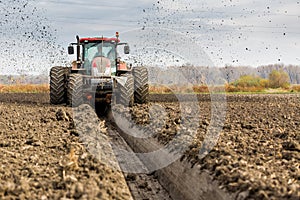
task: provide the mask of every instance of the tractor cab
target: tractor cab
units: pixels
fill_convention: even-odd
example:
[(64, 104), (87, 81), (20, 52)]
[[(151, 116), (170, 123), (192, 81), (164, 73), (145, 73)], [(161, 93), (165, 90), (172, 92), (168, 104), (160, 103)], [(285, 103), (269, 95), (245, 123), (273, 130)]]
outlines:
[(77, 67), (72, 69), (72, 71), (76, 71), (82, 74), (95, 77), (108, 76), (117, 76), (127, 72), (131, 69), (124, 62), (120, 61), (117, 50), (120, 49), (120, 46), (124, 46), (124, 54), (129, 54), (129, 47), (127, 43), (120, 43), (118, 32), (115, 38), (96, 37), (94, 38), (79, 38), (77, 35), (77, 43), (72, 43), (68, 48), (68, 54), (74, 54), (74, 48), (73, 46), (77, 45), (77, 59), (76, 61)]

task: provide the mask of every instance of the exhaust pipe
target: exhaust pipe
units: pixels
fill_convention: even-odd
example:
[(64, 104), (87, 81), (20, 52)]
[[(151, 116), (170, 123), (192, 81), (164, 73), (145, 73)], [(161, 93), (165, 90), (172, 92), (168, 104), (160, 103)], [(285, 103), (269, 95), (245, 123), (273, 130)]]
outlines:
[(80, 53), (80, 40), (78, 35), (76, 36), (77, 44), (77, 68), (81, 68)]

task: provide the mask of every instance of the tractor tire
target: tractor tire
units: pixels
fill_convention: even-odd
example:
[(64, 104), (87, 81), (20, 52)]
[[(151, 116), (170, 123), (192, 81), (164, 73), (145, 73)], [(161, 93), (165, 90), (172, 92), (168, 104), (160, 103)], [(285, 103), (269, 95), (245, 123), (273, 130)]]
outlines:
[(116, 101), (126, 107), (130, 107), (133, 106), (134, 102), (134, 80), (132, 75), (130, 74), (125, 74), (122, 76), (127, 77), (127, 80), (124, 86), (122, 84), (118, 83), (118, 91), (119, 91), (117, 99), (119, 99)]
[(146, 67), (135, 67), (134, 69), (133, 67), (134, 85), (134, 99), (136, 103), (141, 104), (146, 103), (148, 102), (149, 92), (148, 75), (148, 71)]
[(70, 74), (69, 77), (67, 92), (68, 105), (73, 106), (71, 107), (76, 107), (82, 104), (83, 102), (83, 84), (82, 75), (80, 74)]
[(65, 99), (66, 95), (65, 84), (65, 68), (60, 66), (55, 66), (57, 67), (52, 67), (50, 71), (50, 103), (56, 105), (66, 103)]

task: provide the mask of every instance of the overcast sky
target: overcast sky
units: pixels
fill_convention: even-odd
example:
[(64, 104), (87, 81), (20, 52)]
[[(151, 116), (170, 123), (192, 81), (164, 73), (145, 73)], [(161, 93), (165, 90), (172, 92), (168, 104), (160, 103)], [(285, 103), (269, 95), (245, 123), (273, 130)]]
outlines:
[[(50, 51), (57, 51), (60, 58), (47, 63), (47, 53), (39, 58), (35, 55), (26, 56), (29, 50), (24, 54), (26, 58), (22, 63), (14, 62), (13, 70), (27, 63), (31, 63), (35, 58), (35, 64), (45, 62), (46, 68), (52, 64), (59, 64), (67, 56), (61, 52), (62, 47), (66, 48), (69, 43), (75, 41), (75, 36), (113, 36), (116, 31), (121, 32), (121, 39), (127, 39), (128, 35), (134, 34), (134, 29), (153, 27), (159, 31), (175, 32), (187, 38), (175, 40), (176, 45), (186, 46), (191, 39), (199, 47), (194, 51), (203, 50), (216, 66), (235, 65), (242, 65), (257, 66), (276, 63), (293, 64), (300, 64), (300, 0), (271, 1), (263, 0), (256, 1), (242, 0), (162, 0), (157, 1), (149, 0), (51, 0), (17, 0), (20, 8), (24, 8), (26, 14), (32, 12), (32, 8), (36, 7), (35, 14), (30, 15), (29, 19), (39, 21), (34, 25), (36, 29), (46, 29), (50, 34), (46, 38), (55, 40)], [(20, 24), (18, 29), (9, 27), (16, 27), (16, 21), (20, 21), (21, 15), (17, 15), (17, 10), (13, 9), (15, 2), (11, 0), (7, 0), (5, 5), (0, 2), (1, 10), (7, 12), (7, 6), (11, 4), (10, 19), (5, 23), (0, 23), (0, 28), (2, 35), (2, 40), (13, 39), (19, 40), (20, 34), (24, 34), (24, 29), (28, 29), (28, 22)], [(9, 64), (9, 56), (13, 56), (15, 51), (11, 51), (2, 57), (2, 63)], [(174, 38), (160, 38), (165, 42), (174, 43)], [(43, 39), (35, 46), (47, 45)], [(143, 37), (140, 43), (142, 46), (147, 37)], [(1, 67), (2, 72), (7, 72), (2, 65)], [(34, 47), (40, 49), (36, 52), (45, 52), (45, 50)], [(25, 2), (30, 3), (24, 7)], [(17, 60), (22, 59), (19, 55)]]

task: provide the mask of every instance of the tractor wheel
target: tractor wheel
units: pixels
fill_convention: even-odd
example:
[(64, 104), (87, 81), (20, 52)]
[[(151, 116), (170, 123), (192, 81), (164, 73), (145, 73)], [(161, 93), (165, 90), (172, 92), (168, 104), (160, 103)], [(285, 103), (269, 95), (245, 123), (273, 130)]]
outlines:
[(148, 71), (146, 67), (135, 67), (137, 68), (133, 68), (134, 84), (134, 96), (135, 102), (140, 104), (149, 102), (148, 101), (149, 93), (148, 75)]
[(82, 75), (80, 74), (70, 74), (69, 77), (68, 87), (67, 89), (68, 105), (73, 106), (71, 107), (76, 107), (82, 104), (83, 102), (83, 88)]
[(118, 97), (118, 103), (119, 103), (127, 107), (131, 107), (133, 105), (134, 101), (134, 80), (132, 75), (130, 74), (125, 74), (124, 77), (127, 77), (127, 80), (125, 84), (123, 85), (119, 83), (118, 84), (118, 92), (119, 90)]
[(50, 71), (50, 103), (56, 105), (65, 103), (66, 92), (65, 91), (65, 68), (60, 66), (55, 66), (57, 67), (52, 67)]

